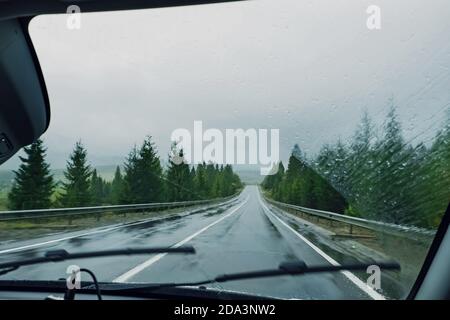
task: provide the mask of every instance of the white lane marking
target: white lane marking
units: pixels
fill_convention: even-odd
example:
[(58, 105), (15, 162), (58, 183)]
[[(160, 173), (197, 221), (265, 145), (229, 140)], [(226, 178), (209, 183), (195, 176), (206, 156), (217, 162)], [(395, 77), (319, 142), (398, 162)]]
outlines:
[[(154, 256), (133, 268), (124, 273), (113, 280), (113, 282), (120, 283), (127, 282), (128, 280), (144, 270), (167, 255), (167, 253), (161, 253)], [(249, 196), (247, 196), (246, 200), (238, 206), (236, 207), (227, 214), (208, 225), (199, 230), (193, 234), (171, 246), (171, 248), (176, 248), (181, 246), (185, 244), (205, 231), (211, 227), (217, 224), (230, 216), (240, 209), (244, 205), (248, 202)]]
[(21, 251), (37, 247), (43, 246), (68, 240), (85, 236), (112, 231), (118, 229), (136, 225), (143, 224), (156, 219), (153, 217), (146, 219), (137, 221), (132, 223), (128, 223), (122, 224), (116, 226), (89, 232), (74, 235), (42, 242), (32, 244), (23, 246), (0, 250), (0, 254), (9, 253), (14, 252)]
[[(335, 266), (339, 266), (340, 264), (303, 236), (287, 224), (277, 216), (273, 213), (271, 211), (262, 201), (260, 195), (258, 195), (260, 203), (265, 211), (271, 215), (287, 228), (291, 231), (308, 245), (321, 256), (331, 264)], [(352, 273), (348, 271), (340, 271), (345, 276), (359, 288), (363, 291), (373, 299), (378, 300), (385, 300), (386, 298), (381, 294), (372, 289), (372, 288), (362, 281)]]

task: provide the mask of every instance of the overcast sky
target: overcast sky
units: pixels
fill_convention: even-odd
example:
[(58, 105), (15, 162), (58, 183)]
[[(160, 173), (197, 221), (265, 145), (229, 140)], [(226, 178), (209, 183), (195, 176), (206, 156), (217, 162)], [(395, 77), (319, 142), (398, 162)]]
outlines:
[[(120, 164), (132, 146), (140, 143), (145, 135), (152, 135), (163, 158), (168, 152), (171, 132), (177, 128), (193, 129), (193, 120), (202, 120), (206, 128), (280, 128), (281, 158), (285, 160), (295, 142), (309, 154), (314, 154), (323, 143), (349, 138), (365, 108), (379, 124), (385, 116), (389, 98), (394, 97), (407, 138), (435, 130), (450, 100), (450, 22), (449, 18), (450, 4), (449, 0), (395, 0), (372, 1), (350, 0), (255, 0), (250, 2), (108, 13), (82, 14), (80, 30), (67, 30), (65, 15), (39, 16), (32, 21), (30, 30), (42, 67), (49, 92), (52, 114), (50, 127), (44, 135), (49, 160), (54, 168), (62, 168), (75, 142), (80, 138), (88, 149), (90, 162), (94, 165)], [(367, 7), (376, 3), (381, 9), (381, 30), (370, 30), (366, 27)], [(1, 168), (17, 168), (18, 160), (15, 156)]]

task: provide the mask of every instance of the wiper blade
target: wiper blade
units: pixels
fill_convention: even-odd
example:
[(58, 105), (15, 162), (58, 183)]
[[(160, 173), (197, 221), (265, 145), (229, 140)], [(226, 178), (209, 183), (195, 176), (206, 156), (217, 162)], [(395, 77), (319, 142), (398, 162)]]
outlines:
[(396, 262), (381, 262), (361, 263), (357, 263), (337, 265), (328, 265), (308, 266), (302, 261), (296, 261), (294, 262), (289, 262), (281, 263), (278, 269), (257, 271), (251, 272), (246, 272), (220, 275), (215, 278), (215, 282), (222, 282), (246, 279), (269, 277), (287, 275), (299, 275), (309, 273), (329, 272), (346, 271), (366, 271), (369, 266), (376, 265), (381, 269), (390, 270), (400, 270), (400, 265)]
[(32, 258), (9, 262), (4, 263), (0, 263), (0, 276), (20, 268), (19, 267), (38, 264), (49, 262), (57, 262), (76, 259), (100, 257), (106, 257), (124, 255), (140, 255), (145, 254), (168, 253), (195, 254), (195, 249), (191, 246), (181, 246), (179, 247), (162, 247), (140, 248), (131, 248), (107, 250), (83, 252), (74, 253), (70, 253), (65, 250), (57, 250), (47, 251), (43, 257)]
[(309, 266), (302, 261), (295, 261), (293, 262), (289, 262), (281, 263), (277, 269), (270, 269), (254, 271), (236, 273), (219, 275), (214, 278), (195, 282), (173, 283), (165, 283), (145, 285), (131, 285), (128, 287), (117, 289), (112, 288), (111, 291), (120, 290), (118, 291), (141, 290), (141, 289), (150, 290), (170, 287), (193, 286), (198, 286), (208, 284), (240, 280), (281, 276), (292, 275), (301, 275), (311, 273), (346, 271), (366, 271), (369, 266), (375, 265), (384, 270), (400, 270), (400, 265), (396, 262), (382, 262), (356, 263), (336, 265), (327, 265)]

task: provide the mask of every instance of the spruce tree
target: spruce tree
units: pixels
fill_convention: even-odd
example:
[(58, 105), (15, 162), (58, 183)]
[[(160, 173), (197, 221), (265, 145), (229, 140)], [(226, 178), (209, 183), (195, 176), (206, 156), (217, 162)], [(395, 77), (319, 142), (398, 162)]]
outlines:
[(224, 197), (231, 196), (238, 187), (236, 184), (235, 178), (231, 165), (227, 164), (229, 165), (225, 165), (225, 166), (222, 173), (223, 177), (222, 187), (221, 194)]
[(115, 172), (114, 177), (111, 183), (110, 200), (111, 204), (117, 204), (121, 203), (121, 196), (123, 192), (123, 179), (120, 168), (121, 167), (117, 166)]
[(371, 210), (375, 206), (373, 193), (377, 162), (374, 147), (374, 142), (376, 139), (375, 129), (371, 119), (365, 110), (360, 122), (354, 135), (353, 140), (350, 146), (350, 154), (347, 161), (348, 172), (347, 173), (348, 178), (345, 189), (346, 195), (353, 203), (352, 210), (352, 214), (363, 215), (367, 217), (377, 215)]
[(223, 182), (222, 175), (220, 174), (216, 174), (215, 177), (210, 193), (210, 198), (218, 198), (222, 196), (222, 188)]
[(148, 136), (144, 141), (140, 149), (134, 147), (129, 154), (124, 166), (125, 168), (124, 182), (123, 187), (122, 203), (144, 203), (161, 201), (164, 196), (163, 173), (159, 158), (155, 147), (150, 136)]
[(197, 165), (197, 169), (195, 173), (194, 182), (195, 189), (197, 194), (200, 199), (204, 199), (206, 198), (208, 194), (207, 190), (206, 171), (206, 165), (204, 162)]
[(272, 190), (272, 196), (273, 196), (275, 200), (280, 200), (281, 202), (282, 194), (283, 194), (282, 187), (283, 180), (285, 176), (285, 169), (283, 163), (280, 161), (278, 165), (278, 170), (276, 174), (274, 176)]
[(190, 179), (192, 178), (189, 166), (185, 161), (184, 156), (183, 150), (178, 150), (177, 145), (172, 143), (171, 152), (169, 158), (169, 162), (167, 172), (167, 191), (168, 201), (185, 201), (189, 200), (193, 198), (195, 193), (192, 189), (193, 181)]
[(192, 166), (190, 172), (189, 181), (189, 185), (188, 187), (190, 191), (191, 189), (190, 196), (190, 200), (197, 200), (201, 199), (201, 196), (196, 188), (195, 178), (196, 176), (196, 170), (194, 166)]
[(97, 170), (95, 168), (92, 172), (90, 183), (90, 188), (92, 200), (92, 205), (101, 205), (104, 203), (106, 190), (105, 185), (105, 183), (101, 177), (97, 174)]
[(275, 197), (278, 200), (306, 207), (343, 213), (347, 205), (345, 198), (338, 192), (334, 189), (332, 185), (313, 168), (308, 162), (306, 158), (297, 145), (295, 145), (289, 160), (288, 168), (285, 173), (282, 163), (279, 164), (279, 170), (271, 180), (273, 187), (276, 191), (272, 193)]
[(286, 173), (286, 178), (284, 182), (285, 186), (284, 187), (287, 193), (284, 198), (284, 200), (292, 204), (299, 204), (302, 202), (299, 197), (302, 197), (300, 178), (302, 170), (302, 163), (298, 160), (302, 158), (300, 147), (296, 144), (293, 149), (288, 161), (288, 167)]
[(120, 204), (126, 204), (137, 203), (137, 188), (139, 184), (140, 180), (138, 174), (137, 163), (138, 165), (138, 151), (136, 146), (134, 146), (128, 155), (125, 161), (124, 166), (124, 172), (122, 188), (122, 193), (120, 194), (119, 201)]
[(415, 195), (421, 195), (416, 197), (419, 201), (416, 202), (417, 209), (420, 213), (417, 218), (421, 225), (430, 228), (437, 228), (449, 203), (450, 195), (450, 107), (443, 122), (443, 128), (437, 132), (431, 148), (426, 153), (423, 162), (423, 167), (418, 176), (422, 178), (422, 182), (417, 184)]
[(137, 202), (156, 202), (162, 200), (163, 196), (163, 190), (162, 169), (155, 145), (152, 140), (151, 136), (148, 136), (145, 140), (139, 151), (139, 156), (137, 164), (138, 181), (137, 190)]
[(63, 192), (60, 199), (61, 204), (65, 207), (74, 207), (87, 206), (91, 204), (91, 199), (92, 199), (90, 187), (91, 168), (87, 163), (87, 151), (79, 140), (69, 158), (64, 175), (66, 180), (63, 184)]
[[(217, 172), (218, 171), (216, 167), (212, 162), (208, 162), (208, 164), (206, 164), (205, 171), (205, 190), (206, 194), (205, 194), (207, 198), (214, 198), (216, 193), (216, 191), (213, 191), (213, 185), (215, 184)], [(217, 191), (217, 186), (216, 185), (216, 189)]]
[(376, 153), (376, 165), (375, 170), (379, 173), (373, 177), (373, 188), (372, 195), (374, 200), (374, 207), (371, 215), (378, 219), (399, 224), (403, 224), (411, 223), (413, 219), (412, 214), (412, 200), (409, 188), (411, 184), (411, 166), (411, 149), (406, 146), (403, 139), (401, 125), (398, 119), (395, 105), (392, 103), (389, 110), (384, 127), (383, 138), (377, 146)]
[(10, 209), (15, 210), (36, 209), (49, 208), (51, 205), (51, 196), (55, 186), (52, 175), (50, 173), (49, 164), (45, 161), (46, 151), (41, 140), (39, 139), (29, 146), (23, 149), (27, 157), (19, 157), (22, 163), (17, 171), (14, 171), (15, 176), (13, 185), (8, 197), (8, 204)]

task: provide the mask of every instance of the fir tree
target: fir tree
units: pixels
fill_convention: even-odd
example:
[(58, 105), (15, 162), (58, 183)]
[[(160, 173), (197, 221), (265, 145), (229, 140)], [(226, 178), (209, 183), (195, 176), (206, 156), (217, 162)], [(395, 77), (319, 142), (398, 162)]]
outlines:
[(125, 171), (122, 200), (121, 203), (141, 203), (156, 202), (162, 200), (164, 188), (163, 183), (163, 173), (159, 158), (154, 144), (149, 136), (144, 141), (139, 151), (135, 146), (129, 154), (125, 164)]
[(79, 140), (76, 144), (67, 164), (64, 174), (66, 180), (63, 184), (63, 192), (60, 199), (61, 204), (65, 207), (77, 207), (90, 205), (92, 199), (90, 187), (91, 168), (87, 163), (87, 151)]
[(169, 156), (169, 163), (167, 173), (167, 191), (168, 201), (186, 201), (194, 197), (195, 192), (192, 188), (193, 184), (191, 172), (187, 163), (185, 163), (184, 154), (182, 149), (178, 150), (177, 145), (173, 143), (171, 149), (171, 153)]
[(9, 202), (8, 204), (10, 209), (15, 210), (36, 209), (49, 208), (51, 205), (51, 196), (55, 186), (52, 175), (50, 173), (49, 165), (45, 160), (46, 149), (44, 148), (42, 140), (39, 139), (28, 147), (24, 147), (24, 151), (27, 157), (19, 157), (22, 163), (17, 171), (14, 171), (15, 176), (13, 185), (8, 197)]
[(95, 205), (101, 205), (104, 203), (106, 194), (106, 187), (105, 183), (101, 177), (97, 175), (97, 171), (95, 168), (92, 172), (90, 183), (90, 188), (92, 199), (92, 204)]
[(110, 200), (111, 204), (119, 204), (121, 201), (121, 196), (123, 192), (123, 179), (120, 168), (121, 167), (117, 166), (115, 172), (114, 177), (111, 183)]

